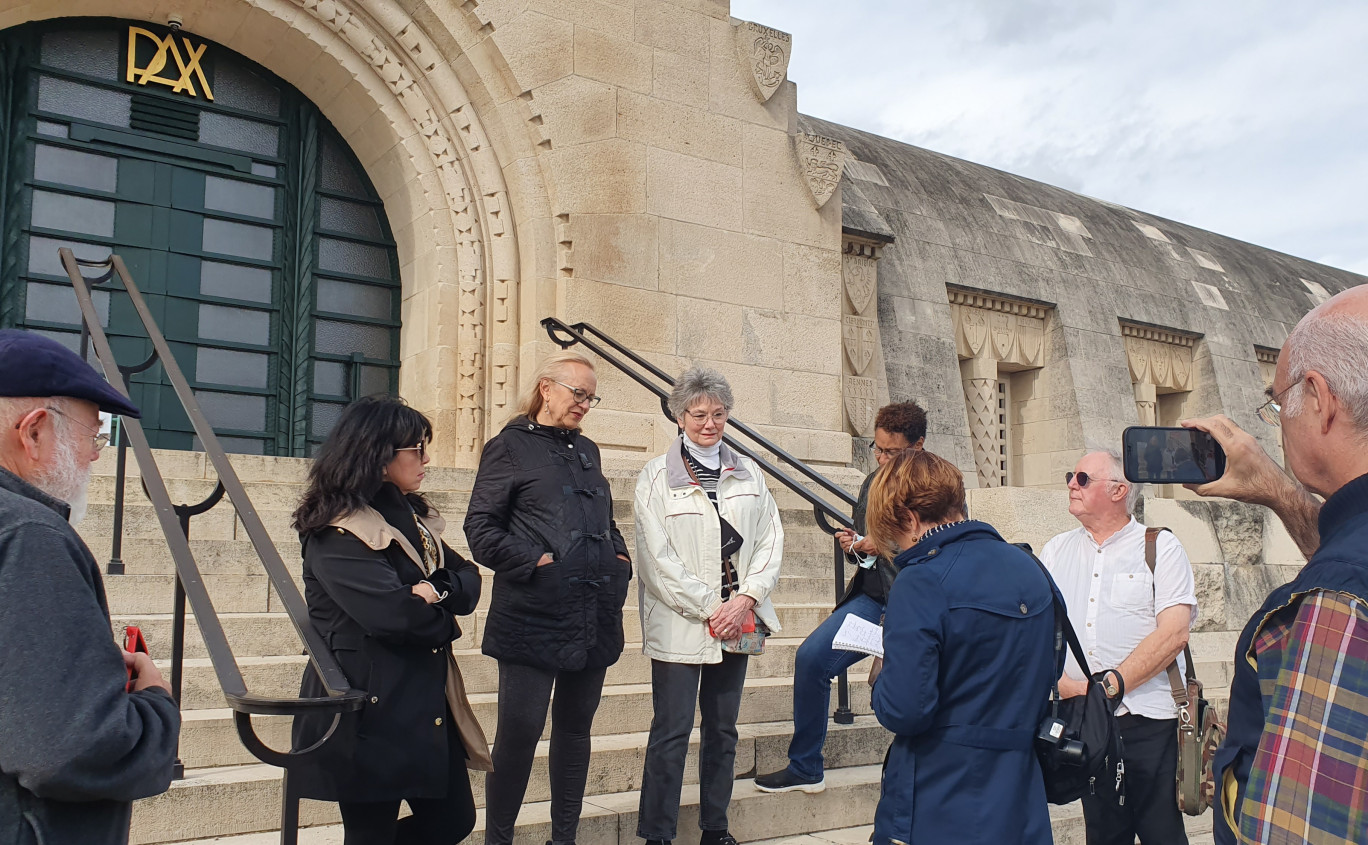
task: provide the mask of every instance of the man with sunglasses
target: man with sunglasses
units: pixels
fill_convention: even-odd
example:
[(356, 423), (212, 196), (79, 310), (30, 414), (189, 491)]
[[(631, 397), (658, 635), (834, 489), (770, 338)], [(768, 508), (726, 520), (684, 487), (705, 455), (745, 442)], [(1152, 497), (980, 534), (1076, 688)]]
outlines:
[[(1231, 498), (1272, 508), (1309, 560), (1294, 580), (1274, 590), (1245, 627), (1236, 645), (1226, 740), (1213, 759), (1217, 794), (1214, 840), (1222, 844), (1266, 842), (1368, 843), (1368, 594), (1368, 285), (1339, 293), (1303, 317), (1283, 344), (1272, 384), (1257, 414), (1269, 425), (1280, 426), (1289, 478), (1249, 435), (1224, 416), (1183, 423), (1212, 433), (1227, 454), (1226, 473), (1214, 482), (1192, 487), (1199, 495)], [(1323, 507), (1312, 494), (1326, 498)]]
[[(1040, 554), (1066, 601), (1069, 616), (1094, 672), (1115, 669), (1123, 682), (1118, 688), (1110, 671), (1103, 684), (1109, 697), (1122, 696), (1117, 712), (1125, 759), (1125, 802), (1119, 805), (1103, 791), (1083, 798), (1087, 845), (1133, 845), (1137, 835), (1142, 843), (1187, 843), (1175, 791), (1178, 714), (1164, 670), (1176, 658), (1183, 671), (1182, 651), (1197, 616), (1194, 575), (1183, 546), (1171, 532), (1161, 532), (1156, 541), (1156, 565), (1152, 576), (1146, 560), (1146, 528), (1131, 516), (1141, 489), (1125, 480), (1120, 453), (1100, 451), (1087, 453), (1065, 477), (1071, 513), (1082, 526), (1054, 537)], [(1088, 685), (1072, 655), (1058, 684), (1062, 696), (1084, 695)]]
[(100, 432), (99, 411), (138, 418), (139, 411), (76, 355), (51, 338), (23, 331), (0, 330), (0, 723), (0, 841), (121, 845), (128, 841), (132, 800), (164, 792), (171, 782), (180, 718), (168, 685), (147, 655), (122, 652), (115, 644), (99, 566), (70, 523), (83, 508), (92, 465), (108, 438)]

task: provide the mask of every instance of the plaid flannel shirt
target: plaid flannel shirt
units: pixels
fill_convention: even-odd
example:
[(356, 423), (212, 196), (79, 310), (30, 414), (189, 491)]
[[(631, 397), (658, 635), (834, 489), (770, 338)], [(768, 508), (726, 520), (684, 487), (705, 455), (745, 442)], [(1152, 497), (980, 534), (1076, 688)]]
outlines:
[(1266, 721), (1238, 814), (1238, 835), (1240, 843), (1368, 843), (1368, 604), (1345, 592), (1319, 591), (1307, 595), (1265, 626), (1253, 643)]

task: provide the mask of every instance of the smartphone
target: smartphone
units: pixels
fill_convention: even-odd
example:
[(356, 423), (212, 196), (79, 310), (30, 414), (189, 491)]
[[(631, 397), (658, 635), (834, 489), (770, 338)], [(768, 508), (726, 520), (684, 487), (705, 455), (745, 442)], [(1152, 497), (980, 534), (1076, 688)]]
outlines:
[(1226, 460), (1223, 450), (1211, 435), (1198, 429), (1132, 426), (1125, 429), (1123, 435), (1124, 474), (1127, 480), (1137, 483), (1174, 484), (1200, 484), (1219, 479), (1224, 472)]

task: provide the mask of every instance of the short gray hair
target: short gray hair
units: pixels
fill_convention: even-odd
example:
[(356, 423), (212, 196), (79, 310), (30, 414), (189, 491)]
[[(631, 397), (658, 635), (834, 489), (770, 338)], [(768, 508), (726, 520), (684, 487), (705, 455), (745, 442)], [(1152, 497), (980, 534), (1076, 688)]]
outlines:
[(1288, 390), (1283, 402), (1283, 413), (1295, 417), (1302, 411), (1306, 373), (1313, 370), (1321, 373), (1332, 391), (1346, 405), (1353, 427), (1368, 437), (1368, 323), (1363, 318), (1344, 313), (1326, 313), (1319, 307), (1307, 314), (1292, 331), (1287, 342), (1288, 379), (1296, 388)]
[(1108, 459), (1110, 472), (1112, 480), (1127, 485), (1127, 490), (1124, 503), (1127, 514), (1133, 514), (1138, 503), (1143, 493), (1143, 484), (1134, 483), (1126, 479), (1124, 469), (1124, 459), (1120, 451), (1113, 447), (1090, 450), (1089, 454), (1098, 454), (1105, 455)]
[(706, 399), (716, 400), (730, 412), (734, 403), (733, 394), (727, 379), (718, 370), (696, 366), (688, 369), (677, 378), (668, 400), (669, 410), (676, 420), (680, 419), (697, 403)]

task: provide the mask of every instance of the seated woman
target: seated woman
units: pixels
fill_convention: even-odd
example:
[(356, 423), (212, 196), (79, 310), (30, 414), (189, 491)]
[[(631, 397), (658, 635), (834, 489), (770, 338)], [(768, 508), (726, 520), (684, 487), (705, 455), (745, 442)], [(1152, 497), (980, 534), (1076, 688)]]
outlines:
[(884, 624), (884, 663), (872, 689), (872, 707), (881, 724), (896, 735), (888, 753), (872, 840), (874, 844), (939, 842), (1036, 845), (1053, 841), (1042, 775), (1033, 748), (1034, 736), (1046, 709), (1052, 682), (1062, 668), (1054, 660), (1053, 584), (1027, 553), (1005, 542), (989, 524), (967, 519), (963, 476), (953, 464), (927, 451), (904, 451), (880, 468), (871, 486), (867, 518), (869, 535), (882, 550), (906, 549), (893, 560), (899, 571), (890, 592)]
[[(433, 431), (427, 418), (397, 398), (376, 397), (359, 400), (346, 408), (311, 466), (308, 489), (293, 519), (303, 545), (303, 577), (310, 618), (354, 688), (366, 691), (368, 701), (360, 712), (344, 714), (333, 738), (292, 770), (291, 779), (302, 797), (339, 802), (346, 845), (455, 845), (473, 830), (476, 812), (466, 767), (490, 770), (488, 747), (466, 697), (449, 644), (461, 635), (453, 616), (471, 614), (480, 598), (479, 572), (440, 539), (444, 522), (419, 494)], [(331, 726), (332, 714), (297, 716), (292, 734), (296, 750), (315, 744)], [(316, 698), (326, 694), (313, 668), (305, 668), (300, 694)], [(401, 821), (398, 817), (400, 800), (407, 801), (413, 814)]]
[(665, 453), (649, 462), (639, 474), (634, 503), (644, 653), (651, 659), (654, 713), (645, 758), (636, 834), (654, 845), (675, 839), (686, 758), (696, 710), (701, 712), (698, 814), (702, 845), (736, 845), (728, 830), (728, 807), (732, 793), (738, 718), (748, 661), (743, 635), (754, 638), (761, 625), (776, 633), (780, 627), (768, 597), (779, 577), (783, 543), (778, 507), (758, 466), (721, 442), (734, 395), (724, 377), (713, 369), (693, 368), (680, 375), (667, 402), (682, 432)]

